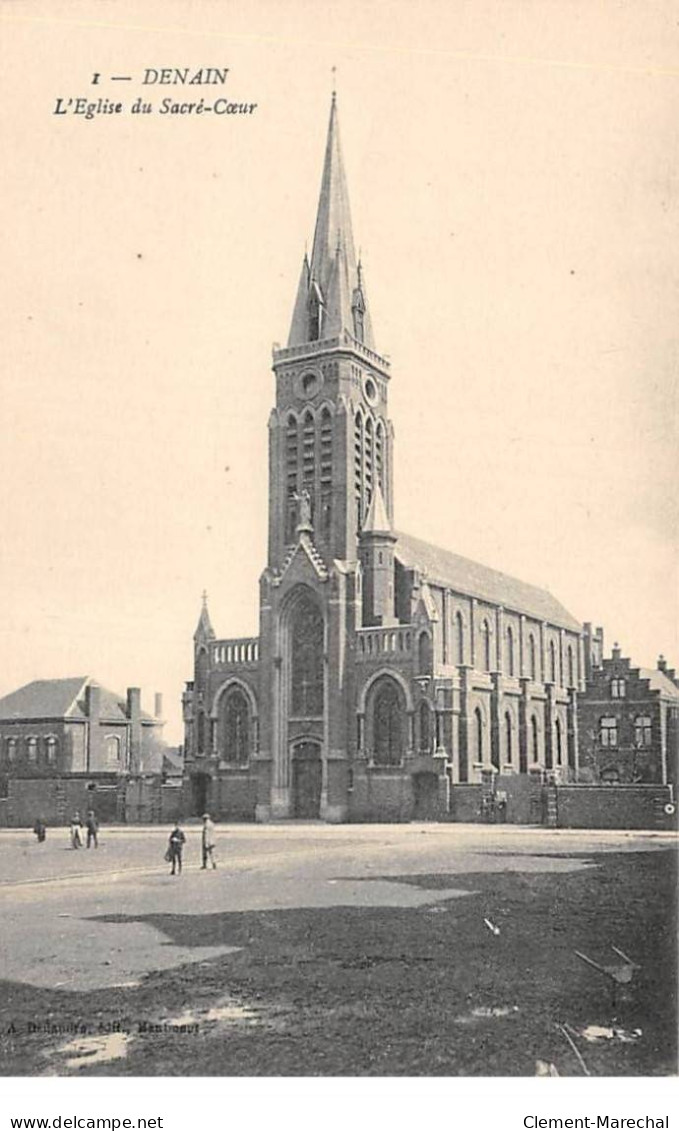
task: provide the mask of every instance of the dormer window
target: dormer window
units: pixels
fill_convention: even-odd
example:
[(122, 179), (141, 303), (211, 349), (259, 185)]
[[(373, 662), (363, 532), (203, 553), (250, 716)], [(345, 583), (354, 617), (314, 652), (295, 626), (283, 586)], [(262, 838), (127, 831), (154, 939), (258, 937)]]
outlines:
[(610, 686), (612, 698), (624, 698), (626, 694), (626, 690), (625, 679), (617, 677), (611, 680)]

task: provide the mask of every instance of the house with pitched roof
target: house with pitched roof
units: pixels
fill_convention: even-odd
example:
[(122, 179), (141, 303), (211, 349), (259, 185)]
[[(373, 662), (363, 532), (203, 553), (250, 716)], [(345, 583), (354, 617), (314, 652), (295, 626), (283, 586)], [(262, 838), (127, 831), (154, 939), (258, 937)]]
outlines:
[(93, 807), (95, 794), (115, 790), (122, 776), (161, 773), (163, 758), (162, 696), (156, 694), (154, 715), (142, 710), (140, 688), (130, 687), (123, 697), (98, 684), (92, 677), (73, 677), (64, 679), (36, 680), (0, 698), (0, 824), (28, 824), (39, 814), (49, 821), (63, 819), (68, 796), (79, 809)]
[(215, 634), (205, 599), (194, 637), (194, 669), (184, 694), (187, 811), (244, 819), (402, 820), (456, 814), (470, 788), (491, 783), (495, 797), (521, 793), (520, 785), (545, 776), (574, 781), (578, 772), (577, 693), (584, 685), (581, 625), (551, 593), (394, 529), (394, 433), (389, 414), (390, 363), (375, 341), (362, 263), (356, 256), (340, 140), (336, 100), (333, 94), (311, 258), (304, 255), (287, 345), (274, 347), (275, 401), (269, 417), (269, 495), (268, 560), (261, 576), (259, 634), (243, 640)]

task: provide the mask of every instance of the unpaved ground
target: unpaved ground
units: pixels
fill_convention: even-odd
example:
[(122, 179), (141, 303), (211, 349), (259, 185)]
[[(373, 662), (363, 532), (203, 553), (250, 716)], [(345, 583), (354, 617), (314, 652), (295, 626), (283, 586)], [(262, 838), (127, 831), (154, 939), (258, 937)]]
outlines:
[[(0, 953), (4, 978), (0, 999), (0, 1051), (3, 1074), (256, 1075), (532, 1075), (553, 1069), (565, 1075), (650, 1075), (676, 1072), (676, 853), (671, 838), (432, 825), (343, 827), (289, 825), (262, 829), (243, 825), (220, 830), (220, 868), (213, 874), (198, 869), (198, 830), (190, 830), (185, 873), (173, 880), (162, 863), (165, 830), (108, 830), (97, 853), (70, 852), (60, 833), (38, 848), (27, 833), (0, 834)], [(575, 955), (576, 949), (603, 964), (620, 964), (612, 943), (641, 967), (614, 1000), (610, 981)]]

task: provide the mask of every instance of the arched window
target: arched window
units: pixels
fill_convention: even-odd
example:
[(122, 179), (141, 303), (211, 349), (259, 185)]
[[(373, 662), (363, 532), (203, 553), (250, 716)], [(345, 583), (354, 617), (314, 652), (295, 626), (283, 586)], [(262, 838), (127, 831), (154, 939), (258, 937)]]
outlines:
[(228, 691), (221, 699), (219, 715), (220, 737), (220, 744), (224, 759), (231, 763), (243, 764), (248, 761), (250, 746), (250, 712), (247, 697), (241, 689), (236, 687)]
[(513, 677), (514, 675), (514, 634), (511, 626), (508, 626), (506, 633), (506, 672), (508, 676)]
[(508, 764), (511, 764), (513, 759), (513, 747), (512, 724), (512, 719), (510, 713), (506, 711), (505, 716), (505, 759)]
[(421, 673), (430, 673), (432, 665), (431, 642), (428, 633), (424, 632), (419, 636), (418, 647), (418, 671)]
[(365, 517), (363, 503), (363, 466), (364, 436), (363, 419), (361, 413), (357, 411), (354, 423), (354, 489), (356, 504), (357, 528), (359, 533)]
[(324, 624), (322, 615), (316, 604), (308, 596), (303, 596), (299, 601), (293, 613), (291, 629), (291, 711), (293, 716), (305, 718), (322, 716), (324, 707), (323, 678)]
[(38, 745), (37, 738), (33, 737), (29, 737), (27, 740), (27, 753), (29, 762), (36, 763), (37, 759)]
[(539, 733), (537, 720), (534, 714), (531, 718), (531, 734), (532, 754), (533, 762), (536, 763), (539, 761)]
[(297, 418), (291, 413), (287, 418), (286, 431), (286, 497), (285, 538), (286, 544), (294, 543), (297, 520), (298, 468), (299, 439)]
[(107, 767), (114, 769), (120, 768), (120, 739), (118, 736), (110, 735), (105, 738), (105, 759)]
[(557, 677), (556, 652), (554, 642), (550, 640), (549, 649), (550, 671), (550, 679), (552, 683), (557, 683)]
[(46, 741), (46, 756), (48, 764), (52, 765), (56, 762), (57, 750), (57, 739), (51, 735)]
[(196, 735), (197, 749), (197, 753), (202, 754), (205, 752), (205, 715), (203, 710), (199, 710), (197, 717)]
[(384, 494), (384, 430), (381, 422), (378, 422), (375, 435), (375, 471), (377, 479)]
[(652, 746), (652, 721), (650, 716), (637, 716), (634, 721), (635, 745), (638, 748), (646, 748)]
[(398, 687), (392, 679), (386, 678), (381, 680), (375, 692), (373, 712), (373, 737), (374, 759), (377, 764), (386, 765), (399, 764), (403, 758), (405, 743), (405, 719)]
[(333, 436), (332, 423), (332, 417), (329, 409), (325, 406), (321, 413), (320, 428), (320, 479), (321, 501), (321, 534), (327, 541), (330, 537), (332, 526), (332, 440)]
[(7, 760), (11, 763), (15, 762), (17, 757), (17, 742), (16, 738), (11, 737), (7, 739)]
[(421, 704), (419, 713), (420, 725), (420, 749), (423, 753), (431, 751), (431, 729), (430, 724), (431, 718), (429, 705), (425, 700)]
[(458, 611), (455, 616), (456, 646), (457, 663), (461, 666), (465, 661), (464, 638), (464, 624), (462, 614)]
[(204, 693), (206, 689), (209, 660), (206, 648), (200, 648), (196, 657), (195, 676), (195, 685), (196, 691)]
[(556, 765), (561, 767), (562, 763), (562, 737), (561, 722), (558, 716), (555, 721), (555, 743)]
[(568, 682), (569, 687), (574, 687), (574, 672), (573, 651), (571, 646), (569, 644), (567, 651), (567, 660)]
[(532, 681), (536, 681), (536, 648), (534, 636), (531, 634), (528, 639), (528, 650), (529, 676)]
[(481, 629), (483, 657), (484, 670), (488, 672), (491, 666), (490, 649), (490, 627), (488, 621), (484, 619), (482, 623)]
[(482, 763), (484, 750), (483, 737), (483, 718), (480, 708), (476, 707), (474, 713), (475, 749), (475, 758), (478, 763)]
[(313, 283), (308, 305), (308, 341), (315, 341), (320, 339), (321, 331), (321, 316), (322, 310), (318, 292), (316, 287)]

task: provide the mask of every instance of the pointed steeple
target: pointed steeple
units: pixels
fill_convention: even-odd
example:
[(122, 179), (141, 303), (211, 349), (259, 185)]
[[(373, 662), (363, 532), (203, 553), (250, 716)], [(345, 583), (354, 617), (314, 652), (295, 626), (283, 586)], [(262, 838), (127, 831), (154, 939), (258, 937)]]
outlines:
[(310, 264), (305, 258), (297, 294), (288, 344), (292, 346), (327, 337), (335, 337), (344, 331), (374, 350), (371, 327), (355, 251), (347, 186), (340, 143), (336, 96), (333, 91), (320, 193), (312, 252)]
[(212, 626), (207, 606), (207, 593), (204, 589), (202, 596), (202, 606), (200, 615), (196, 630), (194, 634), (194, 641), (202, 641), (215, 639), (215, 633)]
[(388, 515), (383, 495), (379, 481), (377, 481), (371, 499), (365, 521), (361, 533), (362, 537), (373, 535), (392, 538), (396, 541)]

